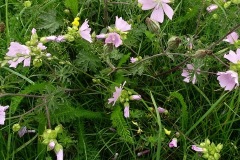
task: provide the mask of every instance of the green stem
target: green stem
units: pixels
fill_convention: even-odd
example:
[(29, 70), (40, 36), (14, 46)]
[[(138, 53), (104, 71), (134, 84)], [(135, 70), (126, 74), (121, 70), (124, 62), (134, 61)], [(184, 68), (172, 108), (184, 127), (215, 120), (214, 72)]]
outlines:
[(7, 48), (10, 42), (10, 36), (9, 29), (8, 14), (8, 0), (5, 0), (5, 19), (6, 33), (6, 40), (7, 44), (6, 42), (7, 46)]

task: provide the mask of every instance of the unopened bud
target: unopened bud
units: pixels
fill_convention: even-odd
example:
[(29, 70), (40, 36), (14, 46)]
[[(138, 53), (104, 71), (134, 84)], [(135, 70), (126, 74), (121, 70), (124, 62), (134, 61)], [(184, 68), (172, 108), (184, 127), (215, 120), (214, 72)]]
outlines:
[(42, 60), (40, 59), (34, 59), (33, 61), (33, 65), (36, 67), (40, 67), (42, 64)]
[(157, 33), (159, 31), (160, 27), (159, 23), (158, 22), (147, 17), (146, 19), (146, 23), (149, 30), (150, 31), (154, 33)]
[(224, 7), (225, 9), (229, 7), (231, 5), (231, 1), (227, 1), (229, 2), (224, 3)]
[(25, 1), (24, 3), (24, 7), (29, 8), (27, 7), (31, 7), (32, 2), (30, 1)]
[(21, 127), (20, 124), (16, 123), (18, 124), (14, 124), (12, 128), (13, 132), (15, 132), (19, 131)]
[(198, 50), (197, 50), (195, 54), (194, 53), (193, 57), (198, 58), (202, 58), (206, 56), (207, 55), (209, 55), (213, 53), (212, 50), (208, 50), (200, 49)]
[(181, 43), (181, 39), (180, 38), (176, 36), (172, 36), (168, 41), (167, 43), (169, 51), (170, 50), (174, 50), (178, 48), (180, 43)]

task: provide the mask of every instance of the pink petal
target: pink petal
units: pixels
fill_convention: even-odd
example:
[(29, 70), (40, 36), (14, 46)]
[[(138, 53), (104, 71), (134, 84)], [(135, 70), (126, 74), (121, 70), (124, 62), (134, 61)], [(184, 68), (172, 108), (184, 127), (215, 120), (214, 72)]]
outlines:
[(82, 38), (90, 42), (91, 44), (92, 41), (90, 31), (91, 33), (91, 28), (89, 28), (88, 21), (89, 20), (85, 20), (85, 21), (81, 26), (79, 30), (79, 32)]
[(56, 153), (57, 159), (58, 160), (63, 160), (63, 149), (61, 149)]
[(174, 12), (172, 8), (167, 4), (166, 3), (162, 3), (163, 9), (165, 13), (170, 20), (172, 20), (172, 18), (174, 14)]
[(218, 7), (218, 5), (214, 4), (210, 4), (212, 5), (208, 6), (206, 10), (209, 12), (211, 12), (217, 9)]
[(236, 64), (240, 59), (240, 51), (238, 48), (237, 53), (237, 54), (233, 51), (231, 50), (230, 49), (229, 54), (225, 54), (224, 57), (225, 58), (229, 60), (231, 62)]
[(158, 22), (162, 23), (164, 20), (164, 12), (162, 7), (160, 5), (159, 7), (155, 7), (150, 17), (152, 19)]
[(127, 31), (131, 29), (131, 25), (130, 25), (125, 21), (121, 18), (123, 17), (118, 18), (118, 16), (116, 16), (115, 27), (121, 31), (123, 32)]
[(177, 138), (173, 138), (171, 142), (169, 143), (169, 147), (172, 148), (176, 148), (177, 146)]
[(126, 106), (124, 109), (124, 116), (125, 118), (129, 118), (130, 117), (129, 112), (129, 106)]
[(199, 152), (203, 152), (203, 148), (199, 147), (195, 146), (197, 145), (192, 145), (192, 147), (191, 147), (194, 151)]
[(142, 9), (145, 10), (149, 10), (154, 8), (157, 4), (158, 3), (152, 0), (138, 0), (138, 3), (142, 4)]
[(218, 77), (217, 78), (221, 87), (225, 89), (223, 90), (227, 90), (230, 91), (237, 87), (239, 85), (238, 78), (238, 73), (237, 73), (233, 71), (229, 70), (230, 71), (223, 72), (219, 72), (217, 73)]
[(120, 47), (118, 46), (122, 45), (122, 41), (119, 34), (112, 32), (114, 33), (109, 33), (106, 39), (105, 40), (106, 45), (107, 43), (111, 43), (115, 45), (115, 47)]

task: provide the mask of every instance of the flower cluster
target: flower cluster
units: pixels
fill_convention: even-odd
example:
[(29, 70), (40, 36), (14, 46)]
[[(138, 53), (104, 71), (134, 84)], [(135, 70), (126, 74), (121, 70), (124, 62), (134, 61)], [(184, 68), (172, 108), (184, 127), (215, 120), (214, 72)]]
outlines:
[(47, 145), (47, 149), (48, 151), (53, 150), (55, 151), (57, 158), (57, 160), (63, 160), (63, 149), (62, 145), (58, 143), (56, 139), (58, 134), (63, 132), (63, 130), (62, 125), (57, 125), (59, 126), (56, 126), (54, 130), (49, 129), (45, 129), (45, 131), (44, 131), (42, 136), (43, 140), (42, 143), (46, 145)]
[(197, 152), (201, 152), (203, 154), (202, 157), (209, 160), (216, 160), (220, 159), (221, 155), (220, 154), (221, 149), (222, 151), (223, 146), (220, 142), (218, 145), (215, 145), (215, 143), (211, 143), (209, 139), (205, 139), (205, 141), (201, 143), (199, 144), (201, 145), (192, 145), (192, 149)]
[(116, 16), (115, 26), (114, 28), (108, 27), (109, 33), (106, 34), (102, 33), (101, 34), (96, 36), (96, 38), (100, 39), (104, 39), (105, 37), (105, 44), (112, 44), (116, 47), (118, 47), (123, 44), (122, 40), (126, 39), (126, 36), (129, 30), (131, 30), (131, 25), (126, 22), (126, 21), (121, 18), (123, 17), (118, 18), (118, 16)]
[(83, 24), (79, 27), (80, 23), (79, 22), (80, 18), (78, 17), (76, 17), (72, 23), (72, 27), (68, 27), (68, 30), (66, 34), (64, 35), (55, 36), (55, 35), (50, 36), (46, 37), (42, 37), (41, 40), (44, 43), (51, 41), (60, 42), (70, 41), (69, 42), (76, 40), (75, 39), (80, 37), (86, 40), (91, 43), (92, 43), (92, 40), (90, 32), (91, 32), (91, 28), (89, 28), (88, 21), (89, 20), (85, 20)]
[(123, 83), (124, 84), (119, 86), (121, 87), (115, 87), (115, 92), (113, 94), (112, 98), (109, 98), (108, 100), (108, 104), (113, 103), (113, 107), (118, 100), (124, 105), (124, 114), (125, 118), (126, 118), (130, 117), (129, 108), (129, 100), (140, 100), (141, 98), (141, 96), (139, 95), (133, 95), (131, 91), (129, 91), (123, 90), (124, 85), (125, 85), (126, 81)]
[(230, 70), (226, 71), (227, 72), (218, 72), (217, 74), (218, 76), (217, 80), (218, 79), (220, 86), (226, 90), (230, 91), (239, 86), (239, 80), (238, 75), (240, 72), (240, 49), (236, 49), (238, 50), (235, 52), (231, 50), (230, 49), (229, 54), (225, 54), (224, 57), (224, 58), (228, 59), (231, 63), (230, 64)]

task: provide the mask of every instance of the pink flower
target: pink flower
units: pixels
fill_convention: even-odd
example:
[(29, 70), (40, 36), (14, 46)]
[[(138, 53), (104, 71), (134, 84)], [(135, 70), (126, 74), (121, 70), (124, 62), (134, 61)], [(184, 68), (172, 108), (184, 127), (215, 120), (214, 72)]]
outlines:
[(227, 37), (225, 37), (227, 38), (222, 41), (229, 42), (231, 44), (233, 44), (237, 41), (239, 37), (237, 33), (235, 32), (230, 33)]
[(197, 145), (192, 145), (191, 149), (192, 147), (192, 151), (193, 150), (197, 152), (203, 152), (203, 148), (199, 147), (195, 146)]
[(171, 142), (169, 143), (169, 147), (172, 148), (176, 148), (177, 146), (177, 138), (173, 138)]
[(225, 58), (229, 60), (231, 62), (235, 64), (238, 64), (236, 63), (240, 62), (240, 49), (236, 49), (238, 50), (235, 52), (231, 50), (230, 49), (229, 54), (225, 54), (224, 57)]
[(45, 50), (47, 47), (42, 44), (44, 43), (38, 43), (37, 47), (41, 50)]
[(55, 41), (57, 37), (58, 36), (47, 36), (49, 37), (45, 37), (47, 42), (51, 41)]
[(130, 117), (129, 110), (129, 106), (125, 106), (124, 109), (124, 116), (125, 118), (129, 118)]
[(107, 37), (107, 34), (105, 34), (101, 33), (100, 35), (96, 35), (96, 38), (101, 39), (103, 39)]
[(4, 125), (5, 119), (6, 112), (5, 114), (5, 111), (9, 108), (8, 104), (7, 106), (1, 106), (0, 104), (0, 125)]
[(48, 144), (48, 146), (50, 150), (54, 149), (55, 145), (55, 143), (56, 142), (52, 141)]
[(141, 98), (142, 100), (141, 95), (132, 95), (128, 98), (131, 100), (141, 100)]
[(88, 21), (89, 20), (85, 20), (85, 21), (81, 26), (79, 30), (79, 32), (82, 38), (90, 42), (91, 44), (92, 41), (90, 32), (91, 30), (91, 28), (89, 28)]
[(138, 0), (139, 3), (142, 4), (142, 9), (144, 10), (148, 10), (153, 9), (153, 11), (150, 17), (152, 19), (161, 23), (164, 21), (164, 12), (171, 21), (174, 13), (173, 9), (166, 3), (170, 3), (172, 1), (168, 0)]
[(25, 126), (21, 128), (18, 132), (19, 137), (21, 138), (22, 137), (27, 133), (34, 133), (37, 131), (33, 130), (27, 130), (27, 127)]
[(164, 108), (160, 107), (156, 108), (158, 109), (159, 113), (169, 113), (167, 112), (169, 111)]
[(238, 73), (237, 73), (233, 71), (229, 70), (230, 71), (223, 72), (219, 72), (217, 73), (218, 77), (219, 78), (217, 78), (221, 87), (225, 89), (223, 90), (228, 90), (230, 91), (235, 88), (239, 85), (238, 78)]
[(54, 40), (57, 42), (65, 42), (66, 41), (66, 37), (62, 35), (60, 35)]
[(11, 42), (10, 45), (9, 50), (6, 54), (7, 56), (12, 58), (13, 59), (8, 61), (8, 62), (10, 65), (10, 67), (12, 67), (16, 68), (19, 63), (24, 62), (24, 66), (30, 66), (31, 57), (30, 56), (30, 50), (27, 46), (19, 44), (18, 42)]
[(124, 85), (120, 85), (120, 87), (115, 87), (115, 91), (116, 90), (113, 94), (113, 97), (108, 99), (108, 104), (112, 103), (113, 101), (113, 106), (114, 106), (116, 102), (121, 95), (122, 90), (126, 82), (126, 81), (122, 84)]
[(111, 44), (115, 45), (115, 47), (120, 47), (118, 46), (122, 45), (122, 41), (119, 34), (118, 34), (114, 32), (112, 33), (110, 33), (108, 34), (106, 39), (105, 40), (106, 45), (108, 43), (113, 43)]
[(217, 9), (218, 7), (218, 5), (214, 4), (212, 4), (205, 9), (209, 12), (211, 12)]
[(197, 69), (196, 72), (192, 64), (187, 64), (187, 69), (183, 69), (183, 71), (181, 75), (186, 78), (182, 81), (184, 81), (188, 83), (189, 83), (191, 80), (193, 84), (195, 84), (197, 80), (196, 77), (196, 73), (199, 74), (200, 74), (199, 71), (200, 73), (200, 69)]
[(131, 63), (134, 63), (138, 61), (138, 58), (131, 57), (130, 59)]
[(115, 27), (120, 30), (120, 31), (125, 32), (131, 29), (131, 25), (130, 25), (125, 21), (121, 18), (123, 17), (118, 18), (118, 16), (116, 16)]
[(58, 160), (63, 160), (63, 149), (61, 149), (56, 153), (57, 159)]

